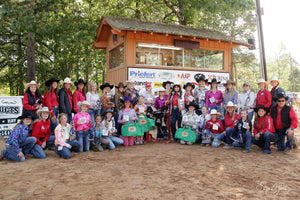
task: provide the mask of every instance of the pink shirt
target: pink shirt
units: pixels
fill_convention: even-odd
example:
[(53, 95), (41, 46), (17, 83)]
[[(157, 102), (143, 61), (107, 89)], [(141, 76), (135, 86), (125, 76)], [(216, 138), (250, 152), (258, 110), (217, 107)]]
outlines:
[[(73, 119), (74, 125), (75, 130), (78, 131), (87, 130), (91, 128), (92, 127), (92, 123), (90, 123), (91, 118), (89, 113), (86, 113), (84, 114), (80, 112), (78, 112), (78, 113), (74, 115)], [(80, 124), (77, 124), (78, 121), (81, 121)]]

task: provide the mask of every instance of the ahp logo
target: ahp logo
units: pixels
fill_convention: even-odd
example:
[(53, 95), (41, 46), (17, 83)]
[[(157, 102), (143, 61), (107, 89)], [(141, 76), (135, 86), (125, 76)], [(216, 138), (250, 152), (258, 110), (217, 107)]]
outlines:
[(177, 78), (180, 79), (188, 79), (192, 76), (191, 75), (190, 73), (179, 73), (181, 74), (177, 74)]
[(153, 72), (154, 73), (144, 72), (139, 71), (141, 70), (135, 71), (136, 70), (131, 70), (130, 73), (130, 77), (146, 78), (155, 78), (155, 73)]

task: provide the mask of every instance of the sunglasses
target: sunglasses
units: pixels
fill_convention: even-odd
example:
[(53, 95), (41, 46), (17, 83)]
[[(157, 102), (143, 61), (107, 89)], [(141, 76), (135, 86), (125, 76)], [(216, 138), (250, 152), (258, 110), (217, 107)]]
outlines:
[(281, 102), (285, 102), (285, 100), (278, 100), (276, 101), (280, 103)]

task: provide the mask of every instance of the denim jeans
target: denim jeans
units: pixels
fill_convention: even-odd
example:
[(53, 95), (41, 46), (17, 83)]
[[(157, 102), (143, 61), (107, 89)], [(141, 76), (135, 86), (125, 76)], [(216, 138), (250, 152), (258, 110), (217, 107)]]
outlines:
[(174, 108), (176, 109), (172, 109), (171, 118), (171, 126), (172, 138), (175, 138), (176, 128), (176, 121), (178, 121), (178, 128), (182, 127), (181, 126), (181, 124), (182, 118), (181, 113), (179, 109), (180, 108)]
[(103, 136), (103, 139), (105, 139), (109, 141), (108, 149), (109, 148), (111, 150), (115, 149), (115, 145), (122, 145), (124, 142), (122, 139), (114, 136)]
[(234, 130), (233, 128), (226, 128), (226, 136), (224, 133), (219, 136), (221, 137), (217, 138), (221, 141), (223, 141), (228, 145), (232, 145), (233, 141), (231, 138), (233, 134)]
[(258, 140), (255, 139), (253, 135), (252, 139), (252, 143), (255, 144), (263, 149), (263, 152), (270, 154), (271, 153), (270, 142), (276, 142), (278, 139), (278, 135), (276, 133), (266, 132), (264, 134), (260, 136)]
[[(39, 144), (35, 144), (29, 153), (35, 156), (36, 158), (41, 159), (45, 158), (46, 156), (45, 152), (43, 151), (46, 149), (50, 147), (53, 147), (54, 146), (55, 136), (51, 135), (47, 141), (46, 143), (46, 147), (43, 149)], [(43, 139), (45, 138), (40, 138), (40, 141), (43, 142)]]
[(95, 124), (95, 117), (96, 115), (94, 110), (92, 109), (90, 109), (86, 112), (88, 112), (88, 115), (89, 113), (92, 120), (93, 124)]
[(50, 120), (50, 127), (51, 135), (54, 135), (55, 128), (57, 127), (58, 123), (58, 118), (57, 120), (58, 114), (58, 110), (53, 107), (52, 110), (56, 118), (55, 122), (53, 123), (51, 118)]
[(79, 148), (79, 152), (83, 152), (83, 151), (87, 152), (89, 151), (90, 141), (89, 142), (88, 138), (89, 140), (90, 130), (86, 130), (84, 131), (76, 131), (76, 138), (80, 145), (82, 145), (80, 149)]
[(73, 141), (66, 142), (72, 146), (70, 150), (69, 148), (64, 146), (61, 150), (58, 150), (58, 149), (60, 145), (58, 145), (56, 149), (56, 153), (61, 156), (65, 159), (71, 158), (72, 156), (71, 150), (72, 151), (78, 152), (80, 148), (78, 147), (80, 147), (80, 143), (76, 140), (71, 140)]
[(221, 106), (220, 105), (216, 105), (214, 106), (210, 106), (209, 109), (209, 113), (210, 113), (212, 109), (218, 110), (216, 111), (220, 113), (221, 113)]
[[(283, 150), (287, 149), (291, 150), (293, 148), (294, 140), (294, 132), (293, 130), (293, 135), (289, 137), (290, 136), (287, 136), (286, 131), (288, 129), (283, 129), (279, 130), (276, 130), (276, 132), (278, 136), (278, 141), (277, 148), (278, 146), (278, 151), (285, 151)], [(287, 137), (287, 141), (285, 144), (285, 137), (286, 135)]]
[(211, 146), (214, 147), (219, 147), (220, 146), (220, 142), (219, 138), (221, 134), (220, 133), (218, 134), (210, 134), (212, 135), (212, 139), (213, 141)]
[(246, 133), (242, 135), (242, 141), (243, 141), (242, 143), (235, 141), (233, 142), (233, 146), (236, 147), (241, 147), (249, 150), (250, 148), (251, 150), (252, 139), (252, 135), (250, 131), (246, 131)]
[(36, 138), (34, 137), (27, 137), (24, 141), (23, 143), (19, 144), (19, 147), (22, 148), (22, 152), (24, 155), (24, 157), (20, 158), (18, 157), (16, 152), (12, 145), (6, 144), (6, 149), (2, 151), (2, 156), (7, 159), (12, 160), (19, 162), (21, 162), (25, 161), (25, 157), (31, 150), (35, 144), (36, 142)]

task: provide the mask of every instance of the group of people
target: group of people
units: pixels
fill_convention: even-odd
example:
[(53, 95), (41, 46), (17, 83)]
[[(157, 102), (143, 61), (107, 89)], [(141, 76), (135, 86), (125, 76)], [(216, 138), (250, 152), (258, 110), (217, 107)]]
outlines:
[[(292, 107), (286, 105), (287, 97), (284, 91), (280, 86), (280, 80), (274, 76), (270, 82), (273, 87), (271, 91), (266, 90), (269, 82), (261, 79), (257, 82), (260, 89), (256, 95), (250, 88), (250, 82), (244, 82), (242, 93), (238, 94), (235, 88), (235, 82), (230, 80), (223, 84), (225, 88), (224, 93), (217, 88), (220, 82), (214, 78), (208, 81), (203, 74), (198, 74), (194, 77), (198, 85), (188, 82), (183, 86), (169, 81), (163, 82), (156, 97), (153, 92), (151, 83), (146, 83), (145, 90), (140, 91), (135, 88), (135, 81), (129, 79), (126, 84), (120, 83), (116, 86), (106, 83), (101, 85), (102, 95), (98, 94), (98, 86), (94, 82), (89, 84), (89, 91), (85, 93), (86, 82), (81, 79), (74, 83), (76, 89), (72, 95), (71, 89), (73, 83), (68, 77), (61, 81), (53, 77), (44, 83), (48, 88), (43, 97), (38, 91), (39, 85), (34, 80), (25, 85), (26, 91), (23, 100), (23, 112), (18, 123), (6, 141), (6, 149), (2, 151), (1, 161), (4, 158), (17, 161), (24, 161), (30, 153), (37, 158), (46, 158), (45, 149), (54, 147), (57, 154), (66, 159), (72, 157), (72, 151), (79, 152), (92, 150), (101, 151), (106, 148), (113, 150), (118, 145), (131, 146), (153, 141), (177, 141), (183, 144), (194, 144), (182, 139), (178, 141), (175, 137), (176, 132), (180, 127), (190, 128), (196, 135), (196, 143), (206, 146), (220, 147), (222, 140), (225, 144), (223, 148), (242, 147), (245, 153), (251, 152), (251, 144), (259, 145), (267, 155), (271, 152), (270, 143), (277, 143), (278, 150), (288, 153), (292, 150), (294, 143), (294, 131), (298, 124), (298, 118)], [(123, 136), (122, 131), (122, 126), (146, 117), (154, 118), (157, 129), (157, 136), (155, 140), (149, 132), (145, 132), (143, 136)], [(58, 90), (59, 82), (63, 86)], [(111, 92), (115, 86), (115, 94)]]

